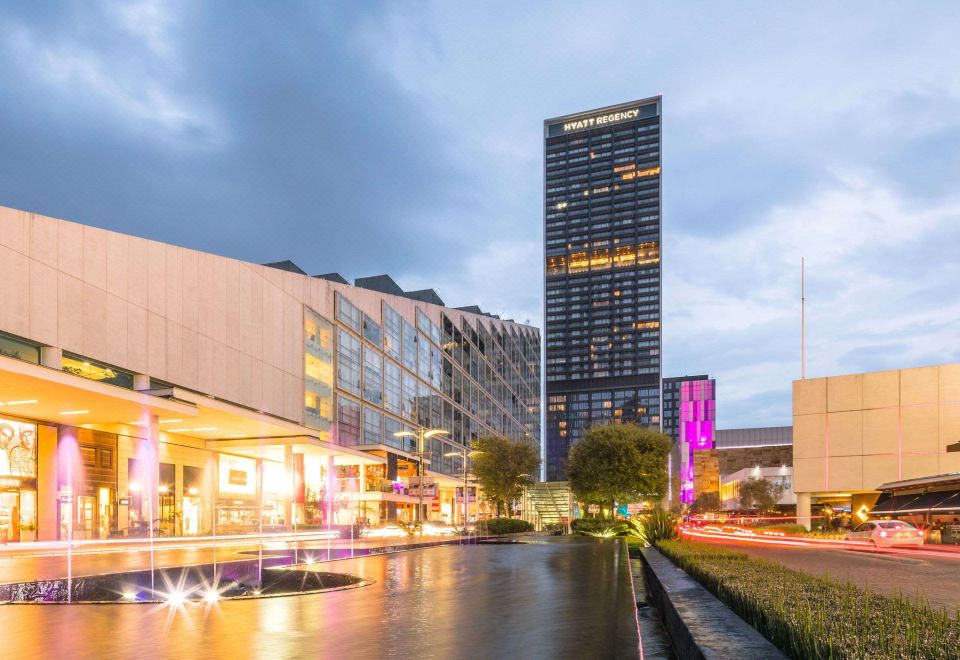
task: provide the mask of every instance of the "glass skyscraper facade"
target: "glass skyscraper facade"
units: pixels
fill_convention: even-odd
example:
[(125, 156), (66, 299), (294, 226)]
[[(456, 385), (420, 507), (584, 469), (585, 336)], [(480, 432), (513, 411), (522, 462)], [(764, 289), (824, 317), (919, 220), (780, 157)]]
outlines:
[(565, 480), (567, 453), (589, 426), (610, 421), (634, 422), (646, 426), (660, 426), (661, 275), (660, 260), (661, 232), (661, 98), (656, 97), (550, 119), (544, 122), (545, 156), (544, 196), (545, 274), (546, 479)]

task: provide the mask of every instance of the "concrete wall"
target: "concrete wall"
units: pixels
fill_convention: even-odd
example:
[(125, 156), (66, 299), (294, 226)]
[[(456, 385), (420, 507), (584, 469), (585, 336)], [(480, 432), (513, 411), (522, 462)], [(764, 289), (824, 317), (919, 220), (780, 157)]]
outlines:
[(945, 453), (946, 445), (960, 441), (960, 364), (945, 365), (793, 381), (794, 457), (794, 487), (797, 492), (873, 491), (884, 482), (960, 471), (960, 453)]
[(746, 468), (753, 468), (759, 465), (762, 468), (778, 468), (784, 465), (793, 466), (793, 446), (782, 446), (718, 449), (719, 469), (721, 475), (728, 475)]
[(694, 496), (709, 492), (720, 494), (720, 472), (718, 458), (718, 449), (710, 450), (697, 450), (693, 452), (694, 478)]

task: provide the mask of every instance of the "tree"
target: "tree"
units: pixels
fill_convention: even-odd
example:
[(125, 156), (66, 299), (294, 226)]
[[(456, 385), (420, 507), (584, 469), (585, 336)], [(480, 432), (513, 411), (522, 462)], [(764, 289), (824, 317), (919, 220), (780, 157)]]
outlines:
[(593, 427), (587, 430), (584, 439), (570, 450), (567, 466), (567, 473), (572, 491), (579, 501), (589, 504), (608, 505), (612, 512), (615, 502), (630, 502), (661, 499), (667, 485), (666, 459), (671, 443), (670, 438), (652, 429), (646, 429), (633, 424), (612, 423)]
[(539, 469), (540, 459), (536, 448), (530, 444), (512, 441), (506, 438), (495, 436), (484, 436), (472, 444), (472, 472), (476, 477), (485, 499), (495, 505), (498, 519), (509, 502), (521, 496), (523, 488), (534, 482), (532, 477)]
[(785, 488), (783, 484), (773, 482), (760, 478), (751, 478), (739, 484), (740, 509), (755, 509), (762, 513), (773, 510), (785, 492)]
[(719, 510), (721, 504), (719, 494), (715, 492), (703, 492), (698, 495), (690, 506), (690, 510), (697, 513)]

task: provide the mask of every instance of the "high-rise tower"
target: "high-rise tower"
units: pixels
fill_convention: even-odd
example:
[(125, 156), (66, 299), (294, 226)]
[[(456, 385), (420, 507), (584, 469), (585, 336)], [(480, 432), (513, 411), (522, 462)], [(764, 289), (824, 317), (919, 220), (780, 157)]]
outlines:
[(545, 158), (544, 197), (545, 252), (545, 315), (547, 423), (546, 430), (546, 479), (565, 480), (567, 452), (589, 426), (608, 421), (631, 421), (647, 426), (660, 426), (661, 349), (661, 288), (660, 246), (661, 238), (661, 100), (660, 96), (550, 119), (544, 122)]

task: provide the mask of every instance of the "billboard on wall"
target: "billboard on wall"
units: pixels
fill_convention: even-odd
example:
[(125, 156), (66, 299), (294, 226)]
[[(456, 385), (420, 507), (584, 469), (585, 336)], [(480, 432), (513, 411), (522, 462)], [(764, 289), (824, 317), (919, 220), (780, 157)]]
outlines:
[(37, 431), (37, 425), (0, 418), (0, 478), (37, 478), (37, 447), (36, 443)]
[[(424, 482), (423, 497), (437, 497), (437, 485), (434, 479), (430, 477), (424, 477)], [(408, 492), (410, 496), (418, 497), (420, 496), (419, 487), (419, 477), (410, 477), (410, 483)]]

